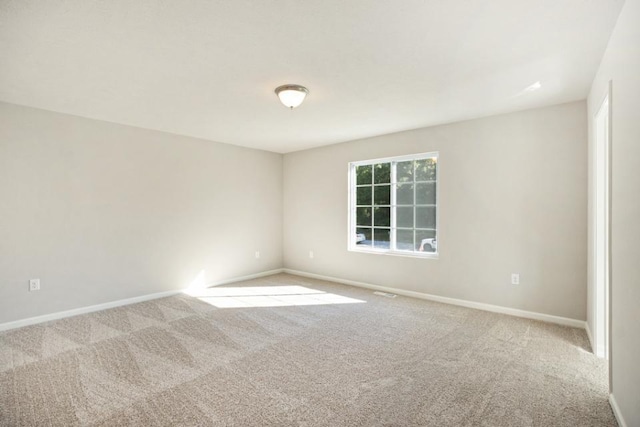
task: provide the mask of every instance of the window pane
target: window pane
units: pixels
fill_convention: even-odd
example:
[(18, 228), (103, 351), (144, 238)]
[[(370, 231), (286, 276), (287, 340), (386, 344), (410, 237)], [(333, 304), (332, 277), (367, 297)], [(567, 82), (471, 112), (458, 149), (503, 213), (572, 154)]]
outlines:
[(384, 252), (393, 249), (401, 252), (405, 255), (420, 253), (437, 253), (436, 226), (438, 214), (436, 204), (438, 187), (436, 183), (437, 171), (437, 153), (432, 153), (434, 157), (417, 159), (417, 155), (380, 159), (377, 163), (357, 166), (351, 170), (354, 175), (351, 192), (350, 220), (354, 226), (348, 239), (353, 245), (363, 249), (374, 248)]
[(436, 228), (436, 207), (416, 207), (416, 228)]
[(430, 183), (416, 183), (416, 204), (436, 204), (436, 182)]
[(428, 181), (436, 179), (436, 169), (437, 165), (435, 157), (430, 159), (416, 160), (416, 181)]
[(396, 240), (397, 238), (396, 246), (398, 250), (414, 251), (415, 249), (413, 238), (414, 233), (413, 230), (396, 230)]
[(413, 205), (414, 201), (413, 196), (414, 189), (414, 184), (397, 184), (396, 203), (399, 205)]
[(436, 232), (431, 230), (416, 230), (416, 242), (418, 246), (418, 250), (422, 252), (436, 252), (437, 248)]
[(356, 166), (356, 177), (357, 177), (356, 181), (358, 185), (368, 184), (372, 184), (372, 165), (364, 165), (362, 166)]
[(374, 207), (374, 226), (390, 226), (390, 208)]
[(377, 248), (381, 248), (388, 249), (390, 248), (390, 229), (384, 229), (374, 228), (374, 235), (373, 246)]
[(413, 182), (413, 173), (414, 161), (407, 161), (405, 162), (398, 162), (396, 171), (397, 175), (397, 182), (401, 183), (402, 182)]
[(414, 226), (413, 219), (414, 209), (411, 205), (407, 207), (396, 207), (396, 226), (406, 228), (413, 228)]
[(371, 186), (368, 186), (364, 187), (358, 187), (356, 191), (357, 191), (357, 205), (370, 205), (372, 204), (371, 197), (372, 188)]
[(362, 246), (371, 246), (372, 244), (372, 229), (370, 228), (357, 228), (356, 233), (356, 244)]
[(371, 226), (372, 224), (371, 211), (371, 207), (358, 207), (357, 209), (356, 207), (357, 215), (357, 219), (356, 221), (357, 225), (362, 226)]
[(374, 165), (374, 177), (375, 175), (374, 183), (390, 183), (391, 173), (390, 163), (382, 163)]
[(382, 186), (374, 186), (374, 205), (390, 205), (390, 185), (386, 185)]

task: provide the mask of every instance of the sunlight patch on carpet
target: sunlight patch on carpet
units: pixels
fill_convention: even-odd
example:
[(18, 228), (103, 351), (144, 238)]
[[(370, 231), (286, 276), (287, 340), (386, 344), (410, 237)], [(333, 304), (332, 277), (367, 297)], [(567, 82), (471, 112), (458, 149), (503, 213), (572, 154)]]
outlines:
[(266, 286), (262, 287), (217, 287), (184, 291), (186, 294), (219, 308), (269, 307), (294, 306), (340, 304), (346, 304), (365, 303), (365, 301), (300, 286)]

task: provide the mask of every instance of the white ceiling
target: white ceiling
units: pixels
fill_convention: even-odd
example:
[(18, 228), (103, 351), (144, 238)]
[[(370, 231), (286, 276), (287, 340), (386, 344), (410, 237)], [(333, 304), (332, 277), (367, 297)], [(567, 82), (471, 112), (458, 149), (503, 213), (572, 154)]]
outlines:
[[(586, 96), (623, 0), (270, 0), (110, 0), (0, 0), (0, 100), (7, 102), (272, 151), (286, 152), (420, 127), (582, 99)], [(279, 103), (273, 88), (289, 82), (308, 86), (310, 94), (302, 106), (290, 112)], [(541, 88), (533, 92), (523, 90), (539, 80)]]

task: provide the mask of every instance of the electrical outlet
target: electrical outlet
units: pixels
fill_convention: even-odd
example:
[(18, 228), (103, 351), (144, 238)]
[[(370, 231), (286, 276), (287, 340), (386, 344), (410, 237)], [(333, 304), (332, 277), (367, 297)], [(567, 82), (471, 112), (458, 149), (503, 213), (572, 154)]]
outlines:
[(313, 259), (314, 257), (314, 253), (313, 251), (309, 251), (309, 258)]
[(520, 283), (520, 275), (517, 273), (512, 273), (511, 278), (511, 283), (514, 285), (519, 285)]
[(29, 291), (39, 291), (40, 289), (40, 279), (30, 279), (29, 282)]
[(259, 251), (255, 251), (255, 258), (258, 259), (260, 258), (260, 253)]

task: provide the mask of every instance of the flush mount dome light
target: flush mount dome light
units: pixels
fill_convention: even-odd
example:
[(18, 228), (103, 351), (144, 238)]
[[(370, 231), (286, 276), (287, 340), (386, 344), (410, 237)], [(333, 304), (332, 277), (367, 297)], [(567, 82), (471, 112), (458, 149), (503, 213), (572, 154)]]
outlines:
[(275, 90), (275, 92), (279, 98), (283, 105), (291, 109), (298, 107), (302, 103), (309, 92), (309, 90), (303, 86), (294, 84), (288, 84), (277, 87)]

